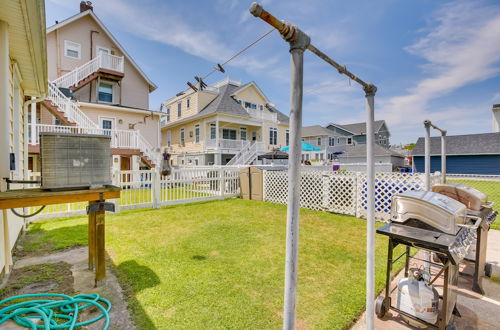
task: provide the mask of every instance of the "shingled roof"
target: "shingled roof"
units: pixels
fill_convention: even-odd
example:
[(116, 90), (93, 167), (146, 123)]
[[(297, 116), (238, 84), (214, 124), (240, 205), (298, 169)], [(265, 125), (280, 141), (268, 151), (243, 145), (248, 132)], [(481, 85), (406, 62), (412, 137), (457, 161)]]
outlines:
[[(344, 154), (340, 155), (339, 158), (360, 157), (366, 157), (367, 149), (366, 151), (367, 145), (365, 144), (358, 144), (354, 145), (348, 145), (345, 147)], [(405, 156), (395, 151), (385, 147), (378, 144), (374, 144), (374, 156), (378, 157), (383, 156), (391, 156), (404, 158)]]
[[(446, 151), (447, 155), (488, 155), (495, 154), (500, 155), (500, 133), (484, 133), (480, 134), (476, 134), (447, 136), (446, 139)], [(441, 138), (439, 137), (431, 137), (430, 142), (431, 146), (430, 155), (441, 155)], [(424, 146), (424, 138), (420, 137), (417, 141), (412, 153), (413, 156), (424, 156), (425, 151)]]
[[(339, 126), (339, 127), (344, 129), (354, 134), (355, 135), (364, 135), (366, 132), (366, 122), (359, 122), (361, 123), (356, 123), (343, 125), (335, 124), (332, 123), (331, 125)], [(378, 120), (374, 121), (374, 130), (376, 134), (382, 127), (385, 123), (385, 120)]]
[(319, 125), (315, 125), (311, 126), (306, 126), (302, 127), (302, 137), (326, 136), (333, 135), (333, 131)]

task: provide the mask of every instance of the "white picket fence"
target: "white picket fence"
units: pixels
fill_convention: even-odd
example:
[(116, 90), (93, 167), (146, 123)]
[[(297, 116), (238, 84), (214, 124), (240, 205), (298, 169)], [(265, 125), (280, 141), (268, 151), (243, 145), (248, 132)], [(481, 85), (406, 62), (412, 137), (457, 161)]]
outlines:
[[(157, 208), (163, 206), (221, 199), (240, 196), (239, 167), (211, 167), (195, 168), (185, 168), (173, 169), (170, 176), (162, 176), (158, 170), (117, 171), (113, 173), (113, 184), (122, 188), (120, 199), (111, 200), (115, 205), (116, 212), (124, 210), (144, 208)], [(70, 203), (47, 206), (41, 213), (29, 220), (33, 221), (73, 216), (85, 215), (87, 202)], [(40, 172), (30, 172), (30, 180), (36, 180), (40, 178)], [(37, 206), (26, 210), (28, 215), (39, 208)]]
[[(210, 166), (208, 167), (194, 167), (174, 168), (170, 176), (161, 176), (158, 170), (116, 171), (113, 175), (113, 184), (122, 188), (120, 199), (113, 200), (117, 211), (145, 208), (157, 208), (163, 206), (221, 199), (240, 196), (239, 172), (243, 167)], [(366, 174), (362, 172), (349, 172), (315, 171), (310, 167), (302, 169), (300, 207), (355, 216), (362, 218), (366, 218), (367, 199)], [(390, 213), (391, 199), (394, 194), (410, 190), (424, 190), (424, 173), (385, 173), (376, 173), (375, 192), (375, 216), (377, 221), (388, 221)], [(288, 171), (279, 170), (265, 170), (263, 178), (263, 201), (287, 204)], [(84, 215), (87, 202), (46, 206), (48, 207), (33, 219), (35, 220)], [(431, 185), (439, 182), (441, 178), (439, 174), (432, 174)], [(39, 179), (39, 173), (31, 173), (31, 179)], [(30, 208), (30, 212), (38, 208)]]
[[(366, 174), (362, 172), (356, 172), (338, 173), (330, 171), (321, 171), (303, 170), (301, 178), (301, 190), (300, 201), (301, 207), (316, 210), (320, 210), (366, 218), (367, 198)], [(398, 173), (392, 173), (376, 173), (375, 192), (375, 218), (379, 221), (388, 221), (390, 216), (391, 198), (395, 194), (410, 190), (424, 190), (424, 174)], [(286, 171), (264, 171), (264, 201), (286, 204), (288, 183)], [(439, 182), (440, 177), (437, 173), (431, 176), (432, 184)]]

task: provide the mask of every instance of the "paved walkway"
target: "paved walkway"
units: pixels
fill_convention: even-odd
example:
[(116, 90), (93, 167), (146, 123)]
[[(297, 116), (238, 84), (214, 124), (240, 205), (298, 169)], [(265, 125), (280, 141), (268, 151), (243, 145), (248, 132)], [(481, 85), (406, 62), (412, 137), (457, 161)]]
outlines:
[[(473, 292), (470, 289), (472, 285), (470, 278), (466, 277), (460, 276), (458, 286), (457, 308), (463, 317), (457, 317), (453, 316), (451, 322), (455, 325), (457, 330), (472, 330), (476, 329), (481, 330), (496, 330), (500, 329), (500, 284), (487, 278), (483, 278), (483, 288), (485, 291), (485, 295), (480, 295)], [(487, 262), (493, 263), (493, 275), (500, 279), (500, 230), (490, 230), (488, 238)], [(382, 319), (375, 318), (375, 329), (393, 330), (406, 329), (416, 329), (405, 322), (399, 315), (391, 311)], [(359, 321), (351, 328), (354, 330), (360, 330), (365, 329), (366, 320), (364, 313)], [(393, 288), (397, 283), (401, 277), (401, 273), (392, 283)]]

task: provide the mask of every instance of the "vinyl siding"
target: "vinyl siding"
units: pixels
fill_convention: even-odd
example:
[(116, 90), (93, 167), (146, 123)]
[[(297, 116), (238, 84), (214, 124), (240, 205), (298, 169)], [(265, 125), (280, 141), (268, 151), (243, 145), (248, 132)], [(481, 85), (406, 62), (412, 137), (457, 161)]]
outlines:
[[(500, 155), (471, 155), (469, 156), (447, 156), (446, 160), (447, 162), (447, 173), (466, 174), (487, 174), (500, 175)], [(441, 171), (441, 156), (431, 156), (431, 172)], [(414, 156), (415, 167), (418, 172), (425, 172), (424, 163), (424, 156)]]

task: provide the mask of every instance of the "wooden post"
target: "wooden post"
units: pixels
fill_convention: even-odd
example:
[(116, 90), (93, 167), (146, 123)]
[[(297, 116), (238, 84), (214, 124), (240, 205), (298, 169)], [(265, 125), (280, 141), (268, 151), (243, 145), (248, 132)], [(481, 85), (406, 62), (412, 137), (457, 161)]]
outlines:
[(95, 235), (96, 260), (95, 285), (98, 286), (102, 280), (104, 280), (106, 275), (105, 260), (105, 213), (104, 209), (101, 209), (95, 213), (95, 220), (96, 224)]
[[(96, 246), (96, 236), (95, 238), (96, 230), (96, 214), (94, 213), (89, 213), (88, 216), (88, 269), (90, 270), (94, 270), (95, 262), (96, 250), (95, 252)], [(93, 204), (97, 203), (97, 201), (90, 201), (89, 206)]]

